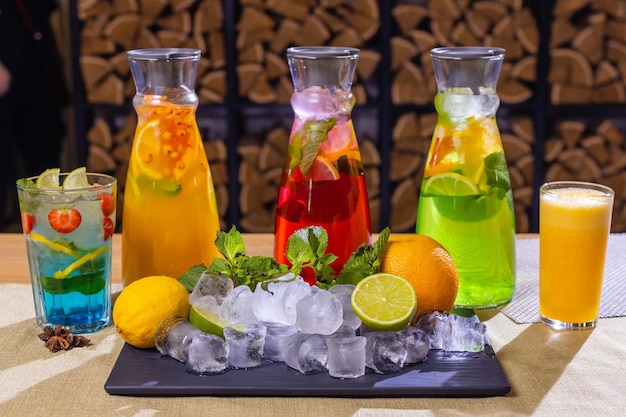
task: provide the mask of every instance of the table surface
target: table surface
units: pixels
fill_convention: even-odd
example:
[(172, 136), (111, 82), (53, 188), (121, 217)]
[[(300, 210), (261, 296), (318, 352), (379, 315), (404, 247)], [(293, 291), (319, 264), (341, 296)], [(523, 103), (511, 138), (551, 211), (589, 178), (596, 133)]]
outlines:
[[(22, 234), (0, 234), (0, 346), (4, 352), (0, 360), (0, 415), (8, 416), (62, 414), (109, 416), (203, 415), (226, 416), (329, 416), (382, 417), (486, 415), (503, 416), (523, 415), (568, 416), (623, 415), (626, 404), (626, 318), (600, 319), (597, 329), (577, 332), (561, 332), (552, 330), (542, 324), (516, 324), (497, 309), (482, 310), (477, 313), (487, 327), (487, 333), (512, 387), (509, 395), (489, 398), (392, 398), (388, 399), (338, 398), (174, 397), (129, 397), (108, 395), (103, 387), (123, 345), (113, 326), (87, 336), (93, 341), (89, 347), (51, 354), (37, 337), (40, 330), (35, 323), (25, 247)], [(274, 238), (269, 234), (245, 234), (247, 253), (270, 255)], [(119, 235), (114, 235), (113, 282), (121, 283), (121, 240)]]

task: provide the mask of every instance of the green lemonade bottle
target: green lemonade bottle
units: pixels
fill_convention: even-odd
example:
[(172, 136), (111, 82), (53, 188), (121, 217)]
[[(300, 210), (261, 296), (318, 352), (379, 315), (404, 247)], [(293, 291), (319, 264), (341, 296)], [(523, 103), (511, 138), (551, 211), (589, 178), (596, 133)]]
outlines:
[(434, 238), (449, 251), (458, 269), (460, 284), (455, 306), (469, 308), (490, 308), (510, 301), (515, 287), (515, 223), (512, 193), (506, 160), (495, 116), (499, 103), (495, 88), (504, 56), (504, 49), (488, 47), (453, 47), (432, 49), (431, 56), (438, 87), (435, 106), (439, 115), (426, 161), (418, 208), (416, 232)]

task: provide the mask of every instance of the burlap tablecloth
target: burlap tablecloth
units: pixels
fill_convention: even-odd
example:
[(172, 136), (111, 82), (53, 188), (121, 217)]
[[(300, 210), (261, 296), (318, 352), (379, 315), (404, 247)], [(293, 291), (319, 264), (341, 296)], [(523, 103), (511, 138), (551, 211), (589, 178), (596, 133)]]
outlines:
[(626, 318), (600, 319), (597, 330), (581, 332), (556, 332), (541, 324), (517, 324), (496, 310), (481, 311), (478, 316), (487, 324), (489, 337), (512, 387), (508, 396), (488, 398), (396, 398), (388, 399), (338, 398), (298, 398), (186, 397), (166, 398), (109, 396), (103, 387), (123, 345), (112, 326), (90, 336), (93, 344), (88, 347), (51, 354), (37, 337), (40, 330), (35, 323), (30, 286), (23, 284), (0, 284), (0, 349), (3, 353), (0, 360), (0, 416), (70, 415), (91, 416), (192, 416), (205, 415), (225, 417), (260, 416), (284, 417), (303, 416), (330, 417), (341, 416), (370, 417), (453, 416), (477, 415), (486, 416), (512, 416), (535, 415), (562, 417), (567, 416), (623, 415), (626, 405), (626, 389), (623, 383), (626, 372)]

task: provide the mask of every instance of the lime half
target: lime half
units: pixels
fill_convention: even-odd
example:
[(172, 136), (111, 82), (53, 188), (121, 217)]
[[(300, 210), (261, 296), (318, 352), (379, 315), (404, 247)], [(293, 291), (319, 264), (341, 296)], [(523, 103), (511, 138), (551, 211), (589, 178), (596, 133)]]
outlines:
[(432, 196), (437, 195), (455, 197), (472, 195), (476, 195), (480, 194), (478, 187), (466, 177), (457, 173), (451, 172), (442, 173), (433, 175), (425, 184), (422, 191), (424, 194)]
[(57, 190), (61, 188), (59, 182), (60, 168), (53, 168), (45, 170), (42, 174), (41, 173), (38, 177), (35, 184), (37, 189), (44, 190)]
[(70, 172), (65, 179), (63, 183), (63, 190), (69, 190), (82, 189), (89, 188), (89, 184), (85, 167), (79, 167)]
[(416, 292), (410, 282), (403, 278), (389, 273), (378, 273), (369, 276), (360, 281), (353, 291), (351, 299), (352, 306), (356, 314), (364, 324), (373, 330), (384, 331), (397, 331), (405, 328), (413, 317), (417, 308)]
[(196, 327), (204, 332), (216, 335), (224, 338), (223, 330), (225, 326), (230, 326), (231, 324), (221, 318), (218, 314), (205, 311), (192, 305), (189, 314), (189, 322)]

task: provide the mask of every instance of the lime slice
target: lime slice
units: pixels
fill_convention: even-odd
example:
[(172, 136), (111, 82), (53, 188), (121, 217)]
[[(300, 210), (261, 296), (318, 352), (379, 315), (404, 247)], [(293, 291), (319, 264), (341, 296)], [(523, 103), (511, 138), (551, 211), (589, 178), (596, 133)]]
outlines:
[(85, 167), (79, 167), (70, 172), (64, 180), (62, 188), (65, 190), (72, 190), (89, 188), (89, 184)]
[(204, 332), (216, 335), (224, 338), (223, 332), (223, 328), (232, 324), (222, 319), (218, 314), (205, 311), (192, 305), (189, 314), (189, 322), (196, 327)]
[(433, 175), (426, 183), (423, 188), (422, 192), (427, 195), (440, 195), (454, 197), (473, 195), (477, 195), (480, 193), (477, 186), (466, 177), (457, 173), (451, 172), (445, 172), (439, 174)]
[(413, 317), (417, 308), (416, 294), (412, 285), (404, 278), (388, 273), (378, 273), (369, 276), (360, 281), (353, 291), (351, 298), (352, 306), (356, 314), (364, 324), (373, 330), (384, 331), (397, 331), (405, 328)]
[(60, 168), (52, 168), (46, 170), (41, 174), (38, 177), (35, 184), (37, 189), (44, 190), (57, 190), (61, 188), (59, 182)]
[(78, 259), (81, 255), (75, 252), (68, 247), (55, 242), (51, 241), (44, 236), (40, 234), (35, 232), (31, 232), (28, 236), (29, 238), (45, 245), (49, 247), (58, 252), (61, 252), (74, 257)]

